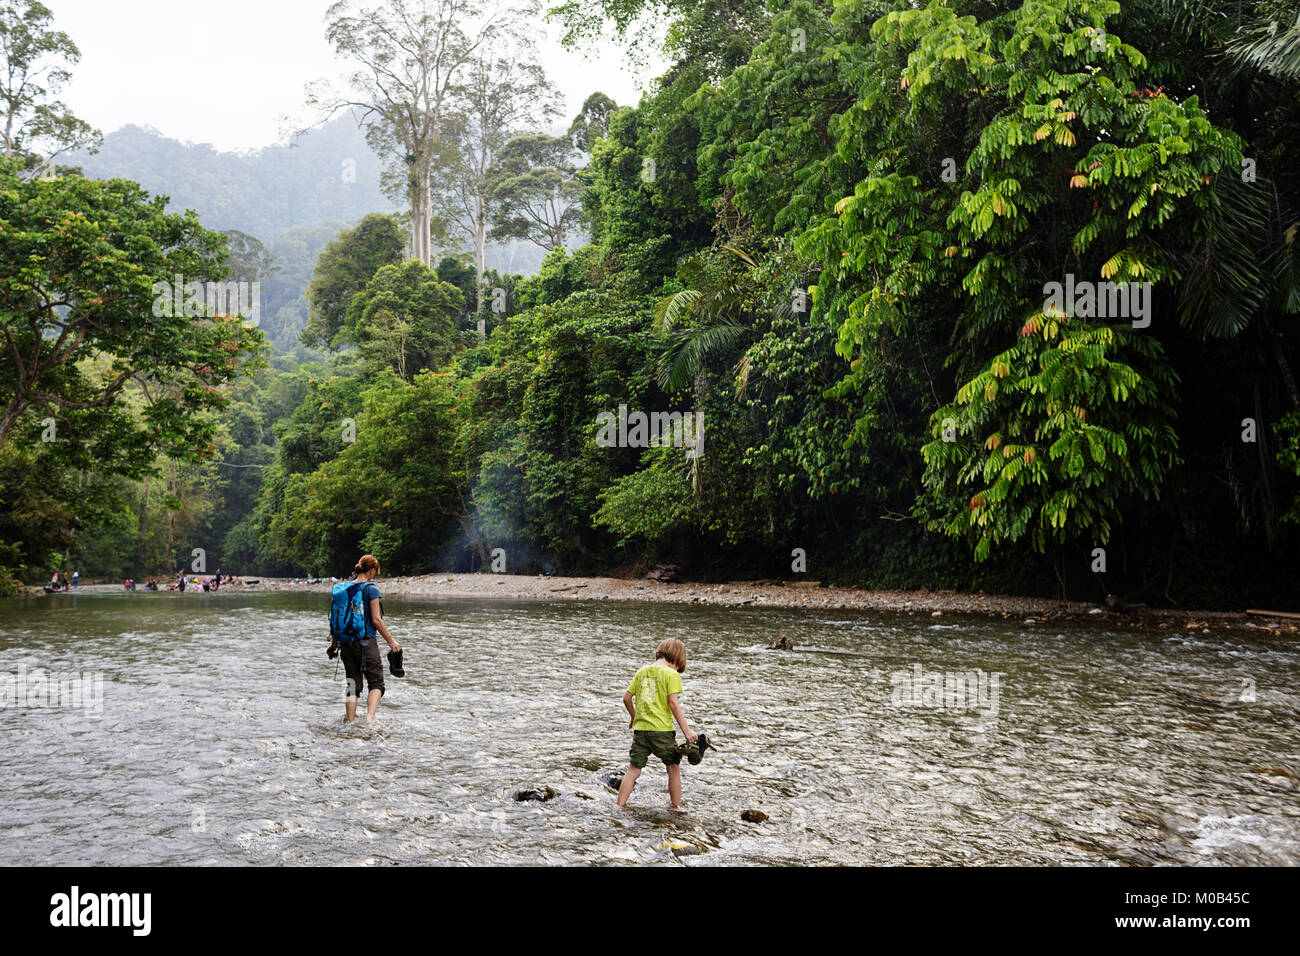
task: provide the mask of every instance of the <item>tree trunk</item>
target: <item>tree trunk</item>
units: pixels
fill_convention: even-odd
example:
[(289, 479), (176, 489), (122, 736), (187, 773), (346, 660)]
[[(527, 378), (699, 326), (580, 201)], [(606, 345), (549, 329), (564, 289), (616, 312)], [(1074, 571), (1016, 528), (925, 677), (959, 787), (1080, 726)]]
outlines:
[(1270, 345), (1279, 369), (1282, 380), (1295, 410), (1300, 411), (1300, 392), (1286, 357), (1285, 343), (1280, 332), (1276, 331), (1269, 317), (1268, 312), (1261, 313), (1264, 336)]
[[(710, 385), (710, 375), (702, 363), (697, 370), (694, 380), (695, 408), (693, 413), (702, 411), (705, 407), (705, 403)], [(702, 476), (700, 456), (696, 455), (690, 459), (691, 482), (693, 493), (698, 497), (700, 493)], [(697, 449), (701, 438), (699, 424), (703, 419), (696, 419), (697, 424), (693, 431), (693, 436)]]
[(411, 259), (419, 261), (427, 267), (431, 259), (431, 237), (432, 203), (428, 165), (419, 158), (417, 150), (408, 163), (408, 199), (410, 207), (411, 237)]
[(480, 194), (475, 196), (475, 236), (476, 268), (476, 314), (481, 314), (483, 309), (485, 264), (485, 244), (486, 238), (485, 205), (484, 197)]
[(1257, 378), (1254, 389), (1254, 406), (1256, 425), (1256, 449), (1259, 457), (1261, 482), (1264, 494), (1264, 526), (1266, 551), (1271, 554), (1274, 549), (1274, 541), (1276, 533), (1276, 513), (1269, 473), (1273, 463), (1267, 449), (1267, 431), (1259, 425), (1264, 421), (1259, 381)]
[(143, 569), (145, 565), (145, 553), (148, 524), (147, 514), (148, 510), (148, 502), (150, 487), (150, 478), (147, 474), (143, 480), (138, 531), (137, 562), (138, 569)]
[[(175, 522), (175, 511), (169, 508), (167, 515), (167, 550), (169, 565), (175, 562), (174, 528)], [(165, 483), (165, 490), (174, 495), (176, 486), (175, 475), (175, 467), (174, 463), (170, 466), (171, 480)]]

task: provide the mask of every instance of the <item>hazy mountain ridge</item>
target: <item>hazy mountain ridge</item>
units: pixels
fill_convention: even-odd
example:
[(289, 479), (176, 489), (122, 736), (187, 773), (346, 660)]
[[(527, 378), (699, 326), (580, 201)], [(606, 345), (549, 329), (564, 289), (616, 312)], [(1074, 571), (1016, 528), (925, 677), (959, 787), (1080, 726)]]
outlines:
[[(238, 230), (261, 240), (275, 255), (277, 272), (262, 283), (262, 328), (279, 351), (303, 354), (297, 338), (307, 319), (306, 291), (318, 256), (328, 242), (371, 212), (400, 212), (399, 207), (379, 189), (382, 164), (349, 114), (293, 138), (292, 145), (278, 144), (247, 152), (220, 151), (210, 144), (179, 142), (148, 126), (129, 125), (107, 135), (95, 155), (84, 151), (69, 154), (66, 164), (79, 166), (86, 176), (105, 179), (122, 178), (137, 182), (152, 194), (168, 196), (171, 211), (193, 209), (206, 227), (216, 230)], [(488, 244), (487, 267), (527, 275), (538, 271), (544, 252), (524, 242), (507, 245)]]
[(369, 212), (394, 212), (398, 206), (382, 194), (379, 185), (381, 164), (350, 117), (344, 116), (294, 139), (293, 145), (277, 144), (252, 152), (223, 152), (208, 144), (185, 143), (168, 138), (152, 128), (130, 125), (107, 135), (97, 154), (73, 153), (69, 161), (80, 166), (89, 177), (132, 179), (154, 194), (168, 195), (172, 209), (194, 209), (208, 228), (220, 230), (238, 229), (272, 247), (286, 231), (296, 227), (310, 227), (332, 219), (353, 223)]

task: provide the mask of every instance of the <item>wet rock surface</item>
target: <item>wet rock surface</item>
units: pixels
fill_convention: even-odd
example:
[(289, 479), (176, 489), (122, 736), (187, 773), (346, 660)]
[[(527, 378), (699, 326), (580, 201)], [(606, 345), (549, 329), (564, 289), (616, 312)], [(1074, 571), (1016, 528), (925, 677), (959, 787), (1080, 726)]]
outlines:
[(555, 798), (559, 794), (554, 788), (547, 786), (533, 786), (518, 789), (512, 793), (512, 799), (518, 802), (545, 802)]

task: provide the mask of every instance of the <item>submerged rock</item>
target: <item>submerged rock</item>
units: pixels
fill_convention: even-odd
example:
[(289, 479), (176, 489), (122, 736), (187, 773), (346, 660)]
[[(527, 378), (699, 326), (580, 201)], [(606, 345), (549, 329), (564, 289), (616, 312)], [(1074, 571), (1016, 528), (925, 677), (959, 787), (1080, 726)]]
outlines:
[(623, 770), (606, 770), (599, 771), (596, 775), (597, 779), (606, 787), (614, 791), (618, 791), (621, 786), (625, 773)]
[(769, 816), (765, 813), (759, 810), (751, 809), (746, 809), (740, 815), (742, 820), (746, 822), (759, 823), (769, 820)]
[(517, 790), (512, 794), (512, 799), (518, 802), (534, 801), (539, 802), (548, 801), (558, 796), (558, 791), (548, 786), (528, 787)]

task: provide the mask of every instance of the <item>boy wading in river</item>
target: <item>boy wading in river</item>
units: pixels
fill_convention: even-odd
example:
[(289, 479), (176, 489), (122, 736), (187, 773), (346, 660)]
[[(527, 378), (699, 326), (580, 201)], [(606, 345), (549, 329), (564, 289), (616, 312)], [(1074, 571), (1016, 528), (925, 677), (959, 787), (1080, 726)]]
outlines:
[(353, 580), (333, 585), (330, 617), (331, 641), (326, 654), (331, 658), (340, 655), (346, 672), (347, 686), (345, 693), (345, 721), (355, 722), (358, 699), (363, 677), (368, 688), (367, 703), (367, 724), (374, 725), (380, 699), (384, 692), (383, 668), (375, 634), (382, 635), (394, 655), (400, 654), (401, 647), (390, 634), (382, 618), (381, 591), (372, 581), (379, 574), (379, 562), (371, 555), (364, 555), (357, 563)]
[(681, 640), (670, 638), (659, 643), (654, 663), (639, 669), (623, 697), (624, 706), (632, 717), (628, 727), (634, 731), (630, 753), (630, 765), (622, 781), (617, 800), (619, 808), (625, 805), (651, 753), (658, 757), (667, 767), (670, 801), (675, 808), (681, 808), (680, 753), (677, 746), (673, 724), (674, 717), (690, 743), (695, 743), (698, 737), (689, 727), (678, 700), (682, 687), (680, 675), (686, 669), (686, 650)]

